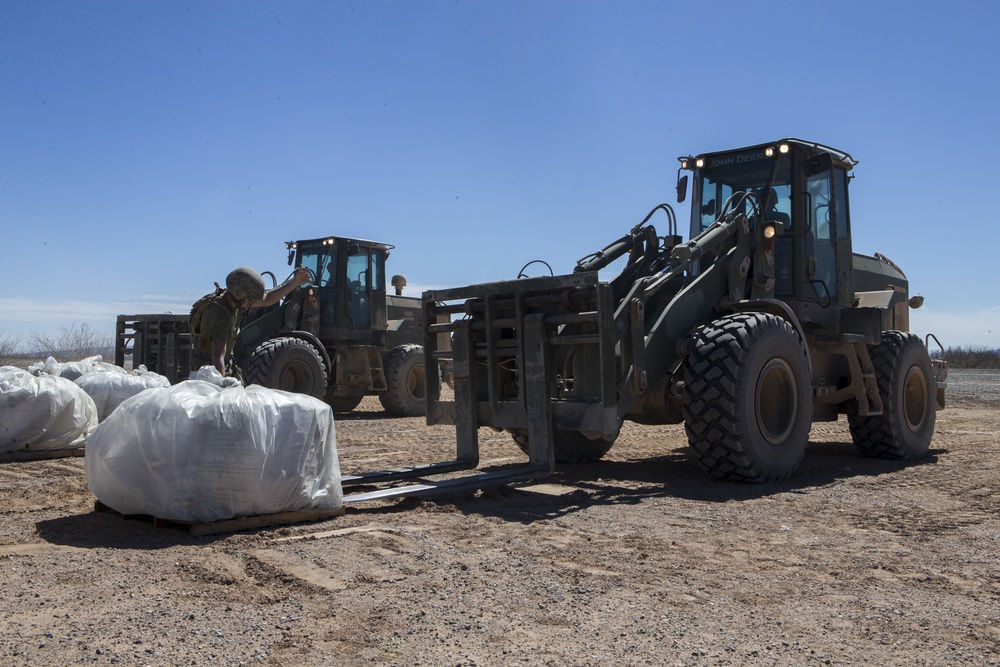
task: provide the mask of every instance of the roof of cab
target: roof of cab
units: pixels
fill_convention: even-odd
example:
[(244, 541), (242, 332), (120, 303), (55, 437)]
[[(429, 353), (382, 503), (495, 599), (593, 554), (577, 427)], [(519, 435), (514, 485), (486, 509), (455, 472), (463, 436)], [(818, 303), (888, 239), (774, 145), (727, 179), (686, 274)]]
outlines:
[(828, 153), (836, 160), (850, 164), (852, 167), (858, 164), (858, 160), (854, 159), (851, 155), (844, 151), (815, 142), (808, 141), (795, 138), (785, 138), (777, 141), (744, 147), (712, 152), (701, 154), (701, 156), (707, 156), (719, 154), (724, 154), (743, 151), (758, 148), (762, 150), (772, 146), (778, 146), (781, 144), (792, 144), (798, 147), (814, 153), (823, 152)]

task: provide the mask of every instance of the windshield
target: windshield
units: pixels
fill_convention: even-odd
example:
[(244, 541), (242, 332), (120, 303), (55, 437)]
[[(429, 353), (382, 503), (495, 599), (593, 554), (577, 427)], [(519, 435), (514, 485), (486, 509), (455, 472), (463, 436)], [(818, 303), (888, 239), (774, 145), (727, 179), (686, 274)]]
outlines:
[(327, 246), (317, 245), (308, 247), (299, 247), (300, 266), (310, 269), (314, 274), (317, 287), (333, 287), (336, 283), (336, 246), (332, 245)]
[[(727, 201), (735, 192), (757, 193), (761, 204), (768, 204), (764, 218), (784, 223), (786, 229), (790, 228), (791, 214), (791, 161), (789, 155), (779, 156), (769, 194), (764, 191), (776, 159), (766, 157), (762, 148), (726, 154), (716, 154), (707, 158), (708, 165), (699, 170), (693, 204), (695, 208), (691, 236), (701, 233), (721, 216)], [(744, 201), (741, 207), (736, 201), (731, 204), (749, 217), (753, 217), (753, 207), (749, 201)]]

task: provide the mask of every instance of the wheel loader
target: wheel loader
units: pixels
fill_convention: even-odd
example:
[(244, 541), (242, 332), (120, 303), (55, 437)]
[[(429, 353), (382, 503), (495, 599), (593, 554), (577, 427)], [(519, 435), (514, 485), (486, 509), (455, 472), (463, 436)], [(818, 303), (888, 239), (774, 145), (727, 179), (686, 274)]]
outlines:
[[(883, 254), (864, 256), (853, 252), (848, 188), (856, 162), (847, 152), (794, 138), (759, 145), (679, 158), (677, 203), (690, 199), (690, 240), (682, 241), (672, 207), (662, 203), (616, 241), (579, 261), (571, 273), (428, 291), (422, 295), (428, 424), (455, 424), (457, 441), (455, 460), (409, 470), (358, 476), (347, 484), (418, 476), (478, 466), (478, 430), (484, 427), (506, 431), (529, 458), (524, 466), (396, 490), (385, 489), (362, 495), (417, 495), (523, 480), (549, 474), (557, 463), (596, 462), (614, 445), (625, 419), (644, 424), (683, 423), (693, 456), (707, 475), (723, 480), (763, 483), (789, 478), (803, 457), (812, 423), (846, 417), (855, 445), (862, 455), (910, 460), (925, 456), (934, 432), (936, 410), (944, 407), (947, 364), (929, 355), (928, 342), (909, 332), (909, 309), (919, 307), (923, 297), (911, 297), (905, 273)], [(438, 371), (441, 361), (452, 362), (454, 397), (443, 399)], [(663, 236), (650, 223), (656, 215), (665, 220)]]
[[(289, 265), (310, 269), (313, 280), (289, 294), (279, 305), (248, 311), (234, 343), (233, 357), (246, 383), (306, 394), (325, 400), (337, 413), (353, 410), (366, 395), (377, 395), (388, 413), (399, 416), (424, 415), (425, 406), (421, 299), (401, 295), (407, 280), (398, 274), (390, 282), (396, 294), (387, 294), (384, 263), (393, 246), (378, 242), (333, 236), (286, 243)], [(188, 377), (190, 350), (188, 315), (119, 315), (116, 339), (116, 364), (123, 365), (125, 356), (132, 354), (134, 367), (142, 364), (175, 382)], [(272, 282), (276, 284), (275, 275), (265, 272)]]

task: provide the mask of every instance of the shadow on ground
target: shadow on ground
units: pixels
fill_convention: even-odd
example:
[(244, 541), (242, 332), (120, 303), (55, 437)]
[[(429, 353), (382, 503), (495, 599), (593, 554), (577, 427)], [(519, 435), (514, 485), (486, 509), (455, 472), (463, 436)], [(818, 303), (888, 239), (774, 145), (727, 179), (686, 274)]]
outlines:
[(679, 449), (663, 456), (625, 461), (610, 461), (559, 467), (554, 474), (531, 483), (565, 487), (566, 493), (543, 494), (531, 492), (528, 484), (524, 488), (504, 486), (473, 492), (443, 496), (429, 500), (403, 500), (391, 507), (348, 506), (351, 513), (375, 514), (405, 511), (423, 502), (452, 505), (464, 513), (498, 517), (510, 521), (525, 523), (556, 518), (593, 506), (638, 504), (649, 498), (673, 497), (704, 502), (720, 503), (751, 500), (783, 493), (804, 493), (849, 479), (880, 476), (916, 466), (933, 464), (945, 450), (931, 450), (928, 456), (918, 461), (903, 461), (867, 458), (859, 455), (851, 443), (829, 442), (811, 442), (802, 462), (790, 479), (779, 482), (756, 484), (720, 481), (707, 475), (696, 463), (688, 448)]
[[(910, 467), (933, 464), (946, 450), (931, 450), (926, 458), (911, 462), (867, 458), (859, 455), (851, 442), (811, 442), (798, 469), (787, 481), (761, 484), (725, 482), (709, 477), (697, 464), (688, 447), (680, 448), (662, 456), (630, 460), (614, 460), (560, 467), (551, 475), (533, 482), (557, 489), (556, 493), (532, 492), (530, 485), (504, 486), (428, 499), (404, 499), (388, 503), (348, 505), (349, 514), (365, 515), (403, 514), (427, 503), (452, 506), (462, 513), (495, 517), (524, 524), (565, 516), (590, 507), (606, 505), (635, 505), (651, 498), (671, 497), (703, 502), (716, 503), (747, 501), (782, 493), (804, 493), (849, 479), (890, 474)], [(193, 537), (181, 526), (157, 525), (149, 518), (127, 518), (113, 511), (92, 511), (36, 522), (39, 537), (50, 543), (83, 548), (160, 549), (189, 544), (203, 545), (225, 538), (227, 534)]]
[(38, 521), (36, 527), (39, 537), (49, 543), (82, 548), (104, 548), (153, 550), (191, 544), (204, 545), (225, 537), (225, 534), (191, 537), (183, 526), (175, 525), (155, 525), (151, 517), (130, 518), (113, 511), (91, 511), (85, 513)]

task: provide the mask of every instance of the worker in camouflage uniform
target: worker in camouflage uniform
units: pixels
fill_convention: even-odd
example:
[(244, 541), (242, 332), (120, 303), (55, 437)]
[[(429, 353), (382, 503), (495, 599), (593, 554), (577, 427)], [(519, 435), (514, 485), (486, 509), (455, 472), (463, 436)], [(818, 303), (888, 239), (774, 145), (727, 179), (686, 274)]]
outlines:
[(269, 291), (265, 289), (264, 279), (259, 272), (249, 267), (238, 267), (228, 274), (225, 289), (212, 296), (204, 308), (200, 309), (198, 325), (192, 329), (192, 371), (207, 365), (213, 366), (224, 375), (233, 375), (238, 372), (232, 361), (233, 344), (245, 310), (254, 307), (266, 307), (276, 304), (296, 287), (308, 283), (311, 279), (310, 271), (302, 267), (297, 268), (293, 275), (281, 285)]

